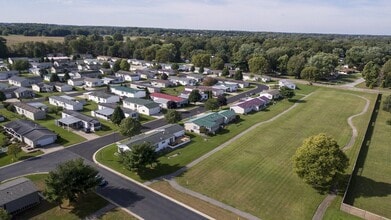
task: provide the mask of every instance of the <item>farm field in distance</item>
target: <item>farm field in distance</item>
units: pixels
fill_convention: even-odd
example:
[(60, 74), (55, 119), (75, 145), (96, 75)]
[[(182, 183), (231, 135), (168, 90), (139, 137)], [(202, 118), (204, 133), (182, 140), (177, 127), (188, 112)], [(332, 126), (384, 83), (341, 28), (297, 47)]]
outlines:
[[(391, 114), (383, 110), (382, 111), (383, 103), (382, 104), (379, 110), (372, 136), (367, 152), (362, 155), (365, 157), (357, 159), (363, 161), (364, 159), (363, 166), (359, 171), (357, 175), (353, 177), (350, 189), (347, 195), (346, 202), (349, 204), (354, 206), (391, 219), (391, 163), (390, 159), (391, 151), (390, 145), (391, 141), (391, 126), (386, 124), (386, 120), (391, 119)], [(389, 94), (383, 94), (382, 99), (382, 103), (384, 100)]]
[[(353, 147), (346, 152), (351, 161), (356, 157), (367, 126), (376, 97), (374, 94), (358, 93), (323, 88), (319, 88), (309, 97), (288, 113), (274, 121), (260, 126), (240, 138), (224, 149), (194, 167), (177, 179), (180, 184), (191, 189), (264, 219), (279, 219), (288, 217), (292, 219), (311, 219), (317, 207), (325, 196), (320, 194), (306, 184), (293, 172), (291, 158), (304, 139), (310, 136), (323, 132), (335, 138), (341, 147), (349, 142), (352, 132), (347, 120), (350, 116), (361, 113), (367, 101), (355, 95), (361, 96), (371, 100), (371, 105), (366, 113), (353, 119), (354, 124), (358, 130), (358, 137)], [(346, 172), (351, 172), (352, 163)]]
[(47, 43), (49, 41), (64, 43), (64, 37), (60, 37), (44, 36), (32, 36), (14, 35), (9, 35), (7, 36), (0, 36), (7, 40), (7, 46), (12, 46), (19, 43), (28, 42), (30, 41), (35, 42), (43, 42)]

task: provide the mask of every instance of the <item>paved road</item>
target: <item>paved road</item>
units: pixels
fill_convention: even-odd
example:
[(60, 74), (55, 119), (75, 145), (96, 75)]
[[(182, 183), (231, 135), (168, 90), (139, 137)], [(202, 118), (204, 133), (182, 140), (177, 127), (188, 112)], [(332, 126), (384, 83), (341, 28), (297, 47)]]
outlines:
[[(97, 168), (103, 177), (108, 180), (109, 184), (105, 187), (97, 190), (98, 193), (145, 219), (165, 219), (169, 220), (174, 219), (205, 219), (204, 217), (161, 196), (128, 180), (109, 171), (99, 167), (87, 158), (86, 162)], [(116, 138), (116, 134), (93, 140), (97, 142), (90, 142), (82, 143), (73, 147), (70, 149), (66, 149), (34, 158), (6, 167), (0, 169), (0, 181), (19, 176), (39, 172), (47, 172), (54, 169), (58, 164), (66, 161), (81, 157), (77, 154), (87, 154), (90, 150), (80, 150), (83, 148), (92, 148), (97, 149), (105, 146), (108, 142), (111, 143), (111, 138)]]
[[(108, 180), (109, 184), (105, 187), (98, 190), (98, 193), (108, 198), (118, 204), (126, 208), (140, 216), (146, 219), (185, 219), (189, 220), (194, 219), (205, 219), (204, 217), (187, 209), (140, 186), (130, 181), (99, 167), (93, 163), (92, 157), (95, 152), (104, 146), (111, 144), (126, 138), (117, 133), (114, 133), (97, 139), (81, 143), (56, 152), (37, 157), (6, 167), (0, 169), (0, 181), (14, 177), (39, 172), (47, 172), (52, 170), (60, 163), (80, 157), (84, 158), (86, 162), (97, 168), (104, 177)], [(228, 98), (226, 102), (231, 103), (248, 96), (253, 93), (257, 93), (268, 88), (263, 85), (257, 85), (257, 87), (244, 93)], [(160, 119), (143, 124), (143, 132), (160, 127), (166, 124), (165, 119)], [(198, 107), (182, 113), (182, 118), (187, 118), (206, 111), (202, 105)]]

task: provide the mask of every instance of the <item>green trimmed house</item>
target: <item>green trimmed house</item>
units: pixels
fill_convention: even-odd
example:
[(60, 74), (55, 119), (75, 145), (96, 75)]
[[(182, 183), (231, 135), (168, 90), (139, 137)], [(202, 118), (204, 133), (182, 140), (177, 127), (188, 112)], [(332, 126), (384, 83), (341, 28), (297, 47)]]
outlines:
[(146, 93), (145, 90), (141, 89), (136, 89), (128, 87), (122, 86), (112, 86), (110, 89), (112, 93), (117, 95), (121, 97), (136, 98), (142, 98), (146, 97)]
[(199, 134), (202, 133), (211, 133), (213, 134), (217, 131), (223, 126), (235, 120), (236, 116), (235, 112), (231, 110), (222, 110), (224, 111), (206, 113), (191, 119), (185, 122), (184, 125), (186, 131), (194, 132)]

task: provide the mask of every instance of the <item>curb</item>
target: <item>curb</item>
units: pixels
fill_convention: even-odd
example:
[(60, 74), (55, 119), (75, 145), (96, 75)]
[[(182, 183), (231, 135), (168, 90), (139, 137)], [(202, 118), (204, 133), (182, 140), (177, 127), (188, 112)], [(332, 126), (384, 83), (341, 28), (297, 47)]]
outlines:
[(99, 166), (122, 177), (152, 192), (177, 204), (194, 212), (208, 219), (213, 220), (215, 219), (211, 217), (189, 206), (170, 197), (164, 194), (145, 185), (125, 175), (106, 166), (98, 162), (95, 157), (96, 157), (96, 154), (101, 150), (109, 146), (110, 145), (108, 145), (104, 147), (95, 152), (92, 157), (94, 162), (95, 163)]

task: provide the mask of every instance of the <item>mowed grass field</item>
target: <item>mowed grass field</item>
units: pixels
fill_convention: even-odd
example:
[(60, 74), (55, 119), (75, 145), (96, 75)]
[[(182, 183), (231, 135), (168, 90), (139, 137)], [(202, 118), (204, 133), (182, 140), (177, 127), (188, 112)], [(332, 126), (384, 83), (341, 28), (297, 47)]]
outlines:
[[(182, 176), (177, 178), (178, 182), (182, 185), (264, 219), (311, 219), (317, 207), (325, 196), (320, 194), (306, 184), (293, 173), (291, 159), (296, 150), (302, 143), (305, 138), (323, 132), (333, 136), (342, 148), (349, 140), (353, 132), (347, 122), (349, 116), (361, 113), (367, 101), (352, 94), (358, 94), (372, 100), (370, 110), (364, 115), (356, 117), (353, 121), (359, 132), (359, 137), (363, 137), (376, 96), (371, 94), (356, 93), (320, 88), (304, 101), (288, 113), (273, 122), (259, 126), (234, 142), (229, 146), (197, 165)], [(357, 150), (361, 143), (362, 138), (358, 138), (353, 148), (346, 152), (351, 159), (357, 155)]]
[(28, 42), (30, 41), (35, 42), (46, 42), (50, 41), (63, 43), (64, 41), (64, 37), (56, 37), (38, 36), (32, 36), (14, 35), (11, 35), (7, 36), (0, 36), (7, 40), (7, 46), (12, 46), (19, 43)]
[[(368, 149), (367, 153), (365, 158), (359, 158), (364, 160), (363, 168), (359, 171), (357, 176), (353, 177), (351, 187), (347, 197), (347, 202), (354, 206), (391, 219), (391, 140), (391, 126), (386, 124), (386, 120), (391, 119), (391, 113), (382, 110), (383, 102), (379, 110), (372, 137)], [(382, 96), (383, 101), (387, 95)]]

